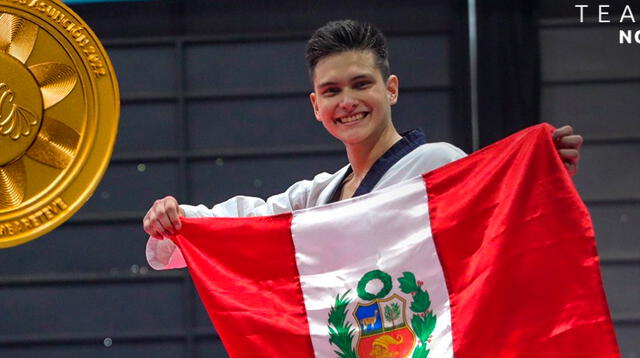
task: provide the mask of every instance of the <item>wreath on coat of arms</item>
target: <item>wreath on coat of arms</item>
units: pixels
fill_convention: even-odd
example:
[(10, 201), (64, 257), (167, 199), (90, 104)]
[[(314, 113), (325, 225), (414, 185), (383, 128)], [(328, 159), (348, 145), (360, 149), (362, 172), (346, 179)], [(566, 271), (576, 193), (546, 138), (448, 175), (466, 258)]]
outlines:
[[(378, 358), (425, 358), (429, 353), (428, 345), (437, 320), (430, 308), (431, 303), (428, 292), (422, 288), (423, 281), (417, 281), (413, 273), (405, 272), (398, 279), (400, 291), (405, 294), (410, 294), (412, 298), (409, 308), (413, 314), (408, 324), (406, 317), (406, 299), (395, 293), (390, 295), (393, 285), (391, 276), (380, 270), (373, 270), (363, 275), (357, 286), (357, 293), (362, 302), (358, 302), (351, 313), (358, 327), (354, 327), (348, 319), (349, 312), (348, 308), (352, 301), (348, 297), (350, 290), (336, 296), (335, 304), (331, 306), (328, 317), (329, 343), (337, 349), (333, 350), (339, 358), (373, 357)], [(377, 294), (366, 291), (367, 283), (378, 279), (383, 285)], [(358, 332), (355, 348), (353, 342)]]

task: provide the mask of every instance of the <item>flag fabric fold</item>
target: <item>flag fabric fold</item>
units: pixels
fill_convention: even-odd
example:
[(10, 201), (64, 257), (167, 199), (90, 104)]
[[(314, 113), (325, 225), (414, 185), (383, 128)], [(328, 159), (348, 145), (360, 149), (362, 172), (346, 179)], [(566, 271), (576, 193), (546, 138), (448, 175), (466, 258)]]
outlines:
[(172, 239), (182, 252), (200, 296), (231, 358), (243, 357), (382, 357), (620, 357), (603, 289), (590, 217), (557, 155), (550, 134), (553, 128), (545, 123), (517, 133), (467, 157), (404, 183), (359, 197), (319, 207), (268, 217), (238, 218), (182, 218), (183, 229)]

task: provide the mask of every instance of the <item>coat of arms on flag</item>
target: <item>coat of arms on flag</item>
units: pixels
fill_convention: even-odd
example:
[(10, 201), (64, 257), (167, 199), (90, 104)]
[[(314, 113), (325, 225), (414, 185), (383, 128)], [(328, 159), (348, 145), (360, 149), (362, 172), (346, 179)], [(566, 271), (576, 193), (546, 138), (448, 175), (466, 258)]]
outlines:
[[(360, 280), (357, 287), (357, 297), (363, 301), (353, 302), (348, 296), (350, 291), (336, 296), (336, 300), (330, 311), (328, 320), (331, 344), (337, 348), (336, 353), (339, 358), (369, 357), (378, 358), (426, 358), (429, 352), (428, 347), (437, 319), (430, 308), (431, 302), (427, 291), (422, 288), (423, 282), (416, 279), (414, 273), (406, 272), (397, 279), (399, 286), (395, 289), (390, 275), (380, 270), (373, 270), (366, 273)], [(378, 289), (375, 293), (367, 291), (367, 285), (372, 282), (378, 283)], [(355, 302), (352, 314), (355, 325), (348, 321), (348, 312)], [(411, 320), (407, 322), (407, 309), (412, 312)], [(411, 301), (407, 307), (407, 299), (400, 294), (409, 295)], [(356, 349), (353, 348), (353, 338), (357, 334)]]

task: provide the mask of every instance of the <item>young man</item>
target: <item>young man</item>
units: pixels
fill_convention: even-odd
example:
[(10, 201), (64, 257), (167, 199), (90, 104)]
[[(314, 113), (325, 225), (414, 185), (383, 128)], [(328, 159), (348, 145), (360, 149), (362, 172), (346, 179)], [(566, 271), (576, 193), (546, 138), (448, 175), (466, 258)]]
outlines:
[[(320, 173), (312, 180), (299, 181), (284, 192), (264, 200), (252, 197), (238, 196), (212, 207), (181, 205), (171, 195), (156, 201), (143, 219), (144, 230), (151, 236), (147, 245), (147, 257), (151, 266), (156, 269), (184, 267), (185, 263), (179, 251), (170, 240), (156, 240), (170, 235), (181, 228), (179, 216), (198, 217), (208, 216), (235, 217), (270, 215), (324, 204), (357, 196), (392, 185), (434, 169), (465, 156), (463, 151), (447, 143), (426, 143), (424, 136), (418, 129), (400, 135), (392, 123), (391, 106), (398, 101), (399, 81), (397, 76), (390, 74), (386, 42), (382, 33), (371, 25), (350, 20), (329, 23), (317, 30), (307, 43), (306, 56), (313, 87), (310, 97), (316, 119), (322, 123), (329, 133), (344, 143), (350, 163), (334, 174)], [(570, 172), (575, 174), (582, 137), (574, 135), (571, 127), (565, 126), (553, 132), (559, 154)]]

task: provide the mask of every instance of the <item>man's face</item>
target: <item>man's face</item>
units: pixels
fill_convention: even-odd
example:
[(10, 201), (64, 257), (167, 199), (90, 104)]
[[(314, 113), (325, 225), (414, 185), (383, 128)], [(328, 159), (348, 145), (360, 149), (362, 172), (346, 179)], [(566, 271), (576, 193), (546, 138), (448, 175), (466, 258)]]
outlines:
[(320, 60), (315, 67), (313, 82), (315, 91), (309, 95), (317, 120), (323, 123), (328, 132), (346, 144), (356, 144), (368, 142), (375, 145), (385, 131), (393, 128), (391, 121), (391, 111), (390, 106), (396, 103), (398, 94), (398, 78), (392, 74), (385, 82), (382, 77), (381, 72), (375, 64), (373, 51), (348, 51), (326, 57)]

